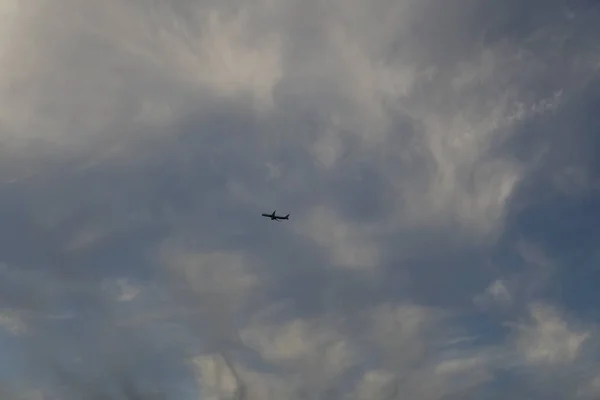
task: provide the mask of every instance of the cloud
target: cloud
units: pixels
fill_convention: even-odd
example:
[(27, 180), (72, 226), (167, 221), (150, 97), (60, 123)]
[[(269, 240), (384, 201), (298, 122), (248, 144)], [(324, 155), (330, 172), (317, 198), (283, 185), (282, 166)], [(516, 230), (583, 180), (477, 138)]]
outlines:
[(522, 350), (526, 361), (530, 363), (538, 363), (549, 365), (560, 363), (570, 363), (577, 357), (581, 346), (585, 340), (589, 338), (590, 332), (583, 332), (571, 331), (568, 326), (552, 308), (542, 305), (537, 304), (530, 307), (530, 312), (532, 320), (529, 325), (523, 325), (519, 327), (520, 332), (516, 340), (517, 348)]
[(215, 358), (207, 356), (193, 360), (199, 371), (199, 376), (201, 380), (200, 384), (202, 388), (204, 398), (211, 399), (218, 399), (224, 396), (231, 397), (236, 391), (238, 386), (235, 377), (230, 373), (224, 373), (225, 366), (221, 366)]
[(503, 305), (507, 305), (511, 303), (512, 299), (511, 293), (507, 287), (506, 283), (501, 279), (497, 279), (492, 283), (486, 289), (483, 294), (477, 295), (474, 299), (475, 303), (481, 305), (485, 307), (488, 303)]
[(315, 207), (310, 214), (302, 218), (305, 222), (299, 224), (299, 229), (302, 234), (311, 238), (319, 245), (331, 251), (332, 264), (353, 269), (371, 269), (377, 266), (379, 259), (379, 250), (371, 238), (376, 229), (346, 222), (335, 215), (335, 211), (324, 207)]
[(262, 327), (258, 326), (242, 331), (242, 340), (249, 346), (257, 350), (263, 359), (272, 363), (299, 369), (304, 374), (310, 374), (313, 378), (326, 382), (331, 381), (353, 365), (352, 344), (346, 342), (347, 338), (333, 327), (328, 327), (329, 321), (316, 321), (298, 319), (288, 322), (284, 326)]
[(139, 287), (133, 284), (126, 279), (120, 278), (113, 282), (106, 282), (105, 289), (113, 295), (116, 301), (121, 302), (129, 302), (133, 300), (140, 294), (141, 290)]
[(27, 331), (27, 326), (23, 320), (17, 315), (13, 312), (9, 311), (3, 311), (0, 315), (0, 326), (7, 330), (11, 333), (16, 335), (24, 333)]
[[(0, 4), (0, 263), (0, 346), (11, 359), (0, 365), (0, 379), (33, 396), (65, 395), (143, 398), (158, 393), (167, 398), (303, 399), (320, 397), (369, 399), (548, 398), (596, 397), (599, 363), (591, 357), (599, 342), (595, 317), (597, 265), (597, 150), (598, 50), (596, 45), (598, 8), (588, 1), (479, 2), (460, 0), (451, 5), (436, 1), (334, 1), (254, 0), (249, 2), (108, 0), (99, 2), (33, 0)], [(291, 220), (274, 223), (259, 216), (273, 209), (290, 214)]]

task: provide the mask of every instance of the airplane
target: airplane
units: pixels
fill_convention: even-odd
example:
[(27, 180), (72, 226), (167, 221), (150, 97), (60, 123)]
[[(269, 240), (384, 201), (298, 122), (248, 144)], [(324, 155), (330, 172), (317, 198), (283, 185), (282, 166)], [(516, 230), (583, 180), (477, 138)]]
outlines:
[(270, 218), (272, 220), (277, 220), (275, 221), (282, 220), (289, 220), (289, 214), (288, 214), (284, 216), (277, 216), (276, 214), (276, 210), (274, 210), (272, 214), (267, 214), (265, 213), (261, 214), (262, 216)]

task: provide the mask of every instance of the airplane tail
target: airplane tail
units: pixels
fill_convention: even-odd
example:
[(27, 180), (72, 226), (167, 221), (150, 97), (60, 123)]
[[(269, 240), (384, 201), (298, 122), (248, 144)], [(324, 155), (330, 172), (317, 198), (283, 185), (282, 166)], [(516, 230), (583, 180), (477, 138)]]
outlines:
[(289, 219), (289, 214), (290, 216), (289, 212), (285, 217), (287, 219)]

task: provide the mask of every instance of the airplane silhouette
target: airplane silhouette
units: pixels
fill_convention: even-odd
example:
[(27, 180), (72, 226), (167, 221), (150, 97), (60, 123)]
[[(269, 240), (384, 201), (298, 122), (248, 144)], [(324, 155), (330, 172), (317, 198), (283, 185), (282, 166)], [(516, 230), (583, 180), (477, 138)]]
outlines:
[(265, 214), (267, 213), (260, 214), (264, 217), (267, 217), (271, 219), (272, 220), (277, 220), (275, 221), (282, 220), (289, 220), (289, 214), (288, 214), (284, 216), (277, 216), (276, 214), (276, 210), (274, 210), (272, 214)]

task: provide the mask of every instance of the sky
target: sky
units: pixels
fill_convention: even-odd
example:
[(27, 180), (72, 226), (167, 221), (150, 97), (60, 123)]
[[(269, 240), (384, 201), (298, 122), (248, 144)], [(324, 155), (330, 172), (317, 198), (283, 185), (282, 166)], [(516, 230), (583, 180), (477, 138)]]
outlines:
[[(600, 273), (600, 162), (600, 44), (600, 3), (590, 0), (368, 0), (76, 0), (0, 1), (0, 386), (3, 398), (29, 400), (82, 399), (320, 400), (599, 399), (600, 387), (600, 297), (596, 288)], [(272, 222), (260, 213), (290, 214), (290, 221)]]

